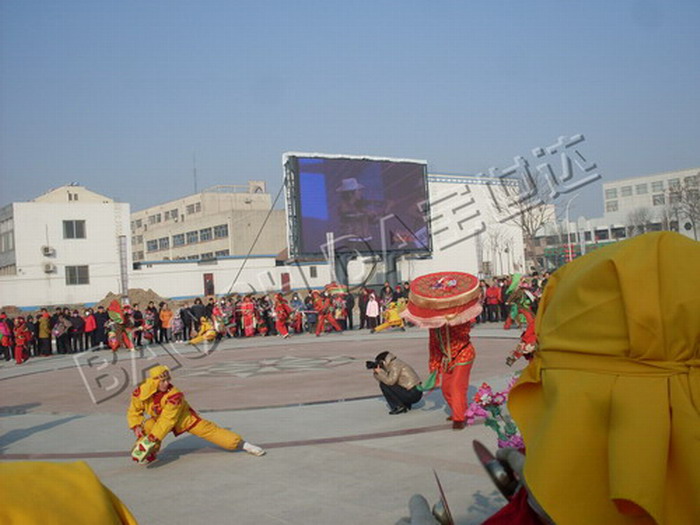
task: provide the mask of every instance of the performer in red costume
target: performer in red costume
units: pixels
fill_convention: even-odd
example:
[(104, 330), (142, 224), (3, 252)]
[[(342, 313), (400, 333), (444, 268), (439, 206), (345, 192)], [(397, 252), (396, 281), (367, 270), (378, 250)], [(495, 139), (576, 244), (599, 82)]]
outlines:
[(431, 375), (422, 385), (421, 390), (429, 390), (440, 384), (444, 397), (452, 412), (449, 418), (453, 423), (453, 429), (460, 430), (466, 427), (467, 396), (470, 373), (475, 357), (475, 350), (470, 341), (470, 331), (474, 318), (482, 312), (481, 293), (478, 279), (470, 274), (458, 272), (440, 272), (419, 277), (411, 282), (408, 307), (400, 314), (403, 318), (420, 327), (429, 328), (429, 368)]
[(27, 326), (24, 317), (20, 316), (15, 319), (14, 335), (15, 349), (14, 353), (16, 364), (22, 364), (26, 359), (28, 355), (27, 349), (33, 337), (33, 335)]
[(244, 296), (244, 298), (240, 306), (242, 317), (245, 337), (252, 337), (255, 333), (255, 305), (250, 295)]
[(337, 331), (341, 331), (341, 327), (335, 319), (333, 315), (333, 310), (331, 300), (330, 298), (323, 296), (317, 291), (313, 291), (314, 300), (313, 304), (318, 316), (316, 328), (316, 336), (319, 337), (325, 325), (325, 321), (328, 321), (333, 328)]
[(109, 345), (113, 352), (116, 352), (118, 348), (122, 345), (127, 349), (134, 350), (133, 342), (131, 337), (131, 333), (133, 328), (129, 316), (123, 311), (121, 306), (117, 300), (112, 300), (107, 309), (108, 314), (114, 331), (115, 337), (109, 339)]
[(285, 338), (289, 337), (287, 326), (287, 323), (292, 312), (291, 308), (282, 295), (278, 293), (275, 297), (274, 309), (275, 313), (275, 327), (279, 335)]

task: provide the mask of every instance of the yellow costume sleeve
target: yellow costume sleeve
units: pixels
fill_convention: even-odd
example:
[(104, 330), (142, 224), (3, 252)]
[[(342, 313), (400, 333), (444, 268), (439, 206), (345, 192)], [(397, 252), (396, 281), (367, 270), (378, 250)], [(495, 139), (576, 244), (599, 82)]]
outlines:
[(145, 406), (144, 402), (139, 399), (138, 393), (139, 389), (137, 388), (132, 394), (131, 398), (130, 405), (127, 411), (127, 420), (129, 428), (131, 429), (142, 424), (144, 419), (144, 414)]
[(161, 402), (162, 412), (157, 418), (156, 422), (149, 435), (161, 442), (167, 434), (173, 429), (183, 414), (184, 402), (184, 396), (181, 392), (177, 392), (169, 395)]

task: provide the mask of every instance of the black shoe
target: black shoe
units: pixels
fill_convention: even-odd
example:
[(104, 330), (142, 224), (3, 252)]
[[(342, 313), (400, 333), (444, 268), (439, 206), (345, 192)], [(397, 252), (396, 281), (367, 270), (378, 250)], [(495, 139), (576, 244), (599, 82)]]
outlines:
[(408, 410), (408, 408), (404, 406), (400, 406), (393, 409), (389, 412), (390, 415), (394, 415), (406, 413)]

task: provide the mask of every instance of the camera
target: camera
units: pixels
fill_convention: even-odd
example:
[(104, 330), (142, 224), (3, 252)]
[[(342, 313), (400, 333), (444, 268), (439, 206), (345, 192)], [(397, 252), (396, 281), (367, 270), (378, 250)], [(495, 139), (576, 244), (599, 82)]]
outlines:
[(367, 361), (366, 360), (365, 365), (368, 370), (374, 370), (374, 369), (379, 367), (380, 365), (378, 361)]

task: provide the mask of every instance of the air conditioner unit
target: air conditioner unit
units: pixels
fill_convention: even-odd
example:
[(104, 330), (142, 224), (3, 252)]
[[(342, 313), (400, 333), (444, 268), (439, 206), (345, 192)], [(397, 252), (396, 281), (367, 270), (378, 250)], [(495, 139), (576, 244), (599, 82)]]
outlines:
[(43, 266), (43, 268), (45, 273), (52, 273), (56, 272), (57, 268), (55, 264), (51, 263), (45, 263)]
[(50, 246), (41, 246), (41, 251), (44, 256), (54, 256), (56, 252), (54, 248)]

